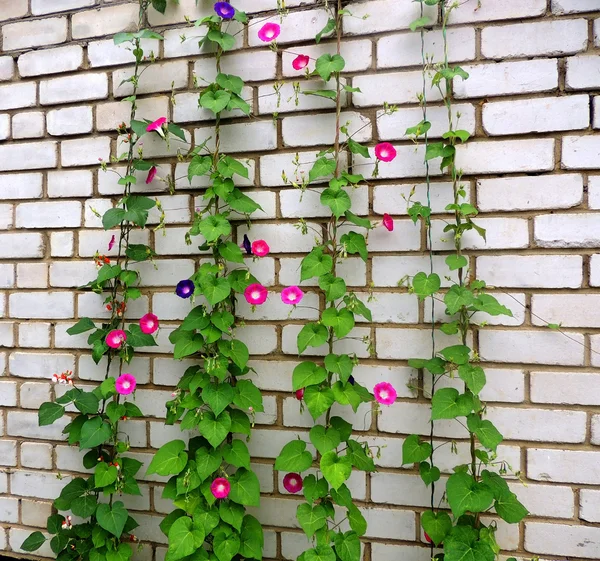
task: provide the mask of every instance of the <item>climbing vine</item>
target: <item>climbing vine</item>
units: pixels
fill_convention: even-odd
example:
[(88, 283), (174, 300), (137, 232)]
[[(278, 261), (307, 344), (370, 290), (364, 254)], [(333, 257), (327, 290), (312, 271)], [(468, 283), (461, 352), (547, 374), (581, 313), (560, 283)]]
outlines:
[[(469, 558), (485, 561), (494, 561), (501, 550), (495, 539), (496, 523), (484, 524), (482, 515), (494, 512), (507, 523), (518, 523), (527, 515), (527, 511), (510, 490), (502, 475), (508, 471), (507, 463), (497, 459), (497, 449), (502, 440), (502, 435), (492, 422), (484, 418), (486, 409), (479, 396), (486, 383), (486, 375), (479, 363), (482, 358), (470, 345), (474, 314), (503, 315), (512, 316), (511, 311), (497, 301), (486, 289), (486, 282), (476, 279), (470, 258), (462, 253), (462, 238), (465, 232), (474, 230), (485, 239), (485, 230), (476, 224), (477, 208), (467, 201), (467, 192), (462, 183), (462, 172), (456, 165), (457, 144), (466, 143), (470, 136), (468, 131), (456, 128), (452, 102), (452, 80), (468, 79), (468, 75), (462, 68), (449, 66), (446, 28), (450, 12), (458, 7), (456, 3), (436, 0), (420, 0), (427, 5), (440, 5), (444, 54), (442, 64), (428, 64), (423, 51), (424, 75), (432, 75), (431, 84), (439, 93), (447, 110), (448, 128), (440, 142), (429, 142), (427, 134), (431, 126), (427, 119), (425, 94), (421, 99), (424, 120), (406, 132), (416, 139), (422, 138), (425, 146), (425, 164), (441, 159), (440, 167), (451, 179), (453, 199), (445, 208), (454, 218), (443, 229), (453, 240), (454, 250), (445, 260), (450, 276), (456, 279), (446, 291), (440, 291), (441, 279), (437, 273), (420, 272), (412, 279), (412, 291), (422, 300), (429, 298), (443, 303), (448, 320), (437, 327), (444, 334), (458, 337), (457, 343), (434, 352), (431, 358), (410, 360), (409, 365), (427, 372), (432, 377), (430, 441), (424, 441), (417, 435), (409, 435), (403, 445), (403, 464), (417, 464), (424, 484), (432, 486), (431, 509), (421, 514), (421, 523), (427, 540), (436, 546), (443, 547), (443, 554), (437, 554), (436, 558), (453, 561)], [(434, 465), (434, 421), (451, 418), (466, 428), (469, 444), (470, 462), (455, 467), (446, 484), (445, 496), (452, 515), (433, 504), (433, 485), (440, 480), (440, 470)], [(431, 206), (412, 201), (409, 213), (415, 222), (422, 220), (429, 231), (429, 248), (432, 253), (431, 232)], [(461, 392), (455, 387), (434, 388), (443, 378), (453, 380), (457, 377), (465, 384)], [(413, 29), (422, 28), (431, 23), (422, 15), (412, 24)]]
[[(55, 373), (51, 379), (59, 387), (63, 385), (69, 388), (64, 392), (56, 391), (56, 400), (41, 405), (39, 412), (39, 426), (49, 425), (67, 415), (69, 421), (64, 430), (69, 444), (87, 451), (83, 457), (83, 468), (94, 471), (89, 477), (72, 477), (52, 505), (59, 512), (48, 517), (47, 530), (50, 535), (50, 547), (60, 561), (86, 558), (92, 561), (128, 561), (133, 553), (132, 545), (138, 541), (132, 531), (139, 525), (129, 514), (120, 498), (124, 495), (142, 495), (135, 477), (143, 463), (126, 455), (130, 447), (128, 436), (122, 429), (120, 421), (144, 415), (128, 397), (135, 393), (137, 382), (135, 377), (125, 371), (133, 359), (137, 348), (157, 345), (153, 336), (159, 326), (158, 317), (147, 313), (137, 323), (126, 324), (125, 316), (129, 302), (141, 297), (139, 273), (130, 266), (152, 258), (153, 252), (148, 246), (130, 243), (130, 233), (146, 227), (150, 210), (159, 205), (156, 200), (132, 194), (132, 186), (137, 183), (136, 172), (147, 173), (150, 180), (155, 172), (154, 164), (144, 159), (139, 143), (142, 135), (157, 129), (156, 125), (136, 120), (136, 97), (139, 78), (146, 64), (142, 39), (163, 39), (160, 35), (142, 27), (148, 2), (140, 0), (138, 31), (134, 33), (121, 33), (115, 36), (115, 44), (128, 43), (135, 59), (133, 75), (126, 81), (132, 83), (133, 93), (125, 101), (131, 103), (130, 125), (121, 124), (118, 131), (127, 150), (115, 158), (113, 163), (125, 163), (125, 174), (119, 176), (118, 184), (123, 186), (123, 194), (116, 206), (103, 214), (102, 223), (108, 233), (115, 232), (107, 241), (108, 255), (116, 246), (116, 255), (113, 259), (97, 252), (94, 259), (98, 269), (97, 277), (82, 287), (104, 297), (104, 305), (110, 317), (99, 325), (85, 316), (66, 331), (72, 336), (90, 332), (87, 341), (92, 349), (92, 358), (95, 363), (106, 362), (105, 380), (91, 392), (79, 387), (71, 372)], [(41, 532), (34, 532), (20, 546), (24, 551), (36, 551), (47, 540)], [(114, 363), (118, 363), (116, 380), (111, 374)], [(71, 514), (85, 520), (74, 524)], [(107, 162), (101, 162), (102, 169), (108, 173)], [(79, 412), (73, 415), (67, 407), (73, 407)]]

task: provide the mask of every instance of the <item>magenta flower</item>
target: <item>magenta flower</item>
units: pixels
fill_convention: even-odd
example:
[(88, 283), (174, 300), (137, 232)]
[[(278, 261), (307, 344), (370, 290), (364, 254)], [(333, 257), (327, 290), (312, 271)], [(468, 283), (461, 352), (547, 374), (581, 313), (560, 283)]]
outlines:
[(283, 485), (286, 490), (290, 493), (297, 493), (301, 491), (303, 487), (303, 481), (301, 476), (297, 473), (289, 473), (284, 476), (283, 481)]
[(214, 480), (211, 485), (210, 489), (214, 497), (218, 499), (224, 499), (229, 495), (231, 487), (229, 481), (225, 478), (220, 477)]
[(299, 55), (293, 60), (292, 65), (295, 70), (301, 70), (305, 68), (309, 63), (310, 59), (310, 57), (306, 55)]
[(150, 184), (154, 179), (156, 175), (157, 171), (157, 170), (156, 166), (152, 166), (148, 173), (146, 180), (146, 184)]
[(385, 162), (389, 162), (395, 159), (397, 154), (396, 150), (392, 144), (387, 142), (376, 144), (375, 149), (375, 154), (378, 160)]
[(397, 393), (394, 387), (390, 383), (386, 382), (381, 382), (376, 384), (373, 391), (376, 401), (384, 405), (390, 405), (394, 403), (397, 397)]
[(230, 19), (234, 17), (235, 13), (235, 9), (229, 3), (225, 2), (217, 2), (214, 6), (215, 11), (221, 18), (226, 19)]
[(244, 291), (244, 295), (248, 303), (252, 305), (258, 305), (262, 304), (266, 301), (268, 293), (265, 287), (258, 283), (255, 283), (248, 286)]
[(294, 305), (299, 304), (302, 299), (304, 295), (303, 291), (297, 286), (290, 286), (282, 290), (281, 295), (282, 303), (290, 305)]
[(258, 32), (258, 36), (261, 41), (266, 42), (270, 42), (276, 40), (279, 35), (281, 30), (280, 25), (275, 23), (270, 22), (264, 24)]
[(146, 132), (150, 132), (155, 131), (160, 133), (158, 134), (162, 134), (162, 130), (163, 126), (167, 122), (167, 118), (166, 117), (162, 117), (147, 125)]
[(384, 212), (383, 219), (383, 224), (386, 229), (391, 232), (394, 228), (394, 223), (393, 219), (389, 214), (385, 213)]
[(159, 324), (159, 320), (157, 316), (151, 313), (147, 313), (139, 320), (140, 330), (145, 334), (151, 334), (158, 330)]
[(116, 241), (115, 235), (112, 235), (112, 236), (109, 242), (108, 247), (108, 251), (111, 251), (115, 244), (115, 239)]
[(134, 392), (137, 384), (136, 379), (132, 374), (128, 373), (124, 373), (116, 379), (115, 384), (116, 391), (121, 395), (128, 395)]
[(117, 349), (125, 342), (127, 338), (126, 333), (122, 330), (111, 330), (106, 337), (106, 343), (110, 348)]
[(296, 395), (297, 400), (301, 401), (303, 399), (304, 393), (305, 391), (303, 387), (295, 392), (295, 397)]
[(263, 257), (269, 254), (270, 248), (266, 241), (262, 240), (257, 240), (251, 243), (251, 250), (253, 254), (259, 257)]

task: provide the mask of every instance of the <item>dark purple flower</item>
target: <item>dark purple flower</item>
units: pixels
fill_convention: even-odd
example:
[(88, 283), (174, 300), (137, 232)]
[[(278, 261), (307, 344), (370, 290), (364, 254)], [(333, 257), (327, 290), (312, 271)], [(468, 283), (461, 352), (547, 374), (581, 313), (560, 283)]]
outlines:
[(215, 11), (221, 18), (226, 19), (230, 19), (234, 17), (235, 13), (235, 9), (227, 2), (217, 2), (214, 6)]
[(190, 298), (193, 294), (195, 290), (195, 286), (193, 281), (187, 279), (179, 282), (176, 287), (176, 294), (180, 297), (185, 299)]
[(353, 376), (351, 375), (350, 374), (348, 381), (351, 385), (354, 385), (355, 384), (355, 380)]
[(252, 246), (250, 241), (247, 235), (245, 234), (244, 233), (243, 242), (243, 247), (248, 255), (252, 255)]

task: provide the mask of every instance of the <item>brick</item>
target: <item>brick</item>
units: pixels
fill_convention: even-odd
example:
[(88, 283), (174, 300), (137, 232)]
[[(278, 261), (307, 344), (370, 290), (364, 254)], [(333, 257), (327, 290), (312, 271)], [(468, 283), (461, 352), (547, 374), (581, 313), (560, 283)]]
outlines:
[(26, 15), (28, 11), (28, 0), (0, 0), (0, 22), (12, 19), (21, 17)]
[[(345, 17), (343, 21), (344, 34), (368, 34), (401, 29), (408, 29), (411, 22), (420, 17), (420, 6), (416, 4), (410, 4), (400, 3), (388, 0), (372, 0), (368, 3), (353, 2), (347, 5), (346, 9), (351, 13), (353, 17)], [(437, 10), (430, 6), (424, 6), (424, 14), (433, 24), (437, 19)]]
[(73, 255), (74, 241), (74, 237), (73, 232), (67, 232), (52, 232), (50, 236), (51, 256), (56, 257), (70, 257)]
[(469, 73), (469, 79), (465, 80), (457, 77), (454, 81), (454, 93), (457, 98), (467, 98), (508, 95), (552, 91), (558, 87), (558, 68), (556, 59), (540, 59), (531, 61), (503, 62), (463, 66), (464, 70)]
[(67, 38), (67, 18), (63, 17), (56, 18), (48, 18), (9, 24), (5, 25), (2, 29), (3, 41), (3, 47), (5, 51), (21, 49), (55, 44), (64, 42)]
[(14, 74), (15, 64), (13, 58), (10, 56), (0, 56), (0, 81), (11, 80)]
[(52, 503), (50, 502), (34, 501), (23, 499), (21, 501), (21, 511), (22, 523), (29, 526), (39, 527), (43, 528), (48, 518), (52, 513)]
[(18, 499), (4, 498), (0, 498), (0, 522), (9, 523), (17, 523), (19, 518), (19, 503)]
[(40, 348), (49, 347), (50, 343), (50, 323), (45, 323), (36, 322), (34, 323), (23, 323), (19, 325), (19, 346), (25, 348), (29, 347), (34, 348)]
[[(282, 132), (284, 146), (311, 146), (325, 144), (333, 144), (335, 135), (335, 126), (336, 118), (335, 114), (327, 114), (317, 120), (312, 116), (305, 116), (285, 117), (282, 122)], [(358, 142), (368, 142), (372, 137), (372, 128), (370, 119), (358, 113), (352, 112), (345, 112), (340, 115), (342, 125), (349, 122), (348, 132), (352, 139)]]
[(4, 140), (9, 138), (11, 130), (11, 120), (10, 115), (6, 114), (2, 114), (4, 115), (0, 115), (0, 140)]
[[(383, 74), (378, 74), (377, 80), (373, 80), (371, 76), (358, 76), (353, 79), (353, 86), (358, 87), (362, 91), (353, 94), (353, 104), (358, 107), (363, 107), (381, 105), (385, 102), (392, 104), (416, 104), (423, 87), (422, 71), (410, 71)], [(429, 101), (438, 101), (442, 98), (439, 90), (431, 85), (426, 93)]]
[(566, 66), (566, 88), (572, 90), (596, 88), (600, 86), (600, 78), (598, 77), (600, 66), (600, 56), (596, 55), (583, 55), (572, 57), (567, 59)]
[(110, 138), (106, 137), (97, 137), (93, 138), (63, 141), (61, 144), (61, 163), (63, 167), (68, 167), (97, 164), (100, 159), (107, 161), (110, 156)]
[(590, 265), (590, 286), (600, 286), (600, 255), (596, 254), (591, 256)]
[(47, 186), (48, 196), (52, 198), (73, 197), (91, 197), (93, 189), (93, 176), (91, 171), (85, 170), (75, 170), (71, 171), (54, 171), (48, 173)]
[[(320, 203), (320, 197), (323, 189), (317, 189), (303, 193), (295, 189), (286, 189), (280, 191), (280, 195), (281, 215), (287, 218), (297, 218), (307, 216), (315, 217), (322, 216), (331, 216), (331, 212), (329, 208)], [(368, 214), (368, 191), (361, 187), (347, 191), (352, 203), (352, 210), (355, 214), (363, 216)]]
[(25, 442), (21, 444), (20, 451), (21, 464), (25, 467), (43, 469), (50, 465), (52, 461), (52, 447), (50, 444), (42, 443)]
[(527, 176), (483, 179), (479, 179), (477, 183), (478, 204), (480, 211), (488, 211), (511, 210), (515, 211), (524, 210), (569, 208), (579, 205), (583, 198), (583, 177), (578, 174), (562, 174), (558, 175)]
[[(485, 240), (474, 230), (465, 232), (461, 238), (464, 249), (477, 249), (484, 250), (497, 249), (528, 248), (529, 242), (528, 219), (506, 218), (479, 218), (476, 223), (487, 231)], [(432, 247), (436, 250), (454, 250), (454, 238), (451, 234), (442, 232), (448, 222), (441, 220), (434, 220), (432, 224)]]
[(280, 24), (281, 28), (281, 33), (277, 40), (277, 44), (286, 44), (301, 41), (314, 39), (315, 35), (321, 31), (328, 22), (329, 16), (327, 10), (323, 9), (310, 10), (295, 12), (289, 12), (285, 18), (281, 19), (279, 15), (260, 18), (260, 27), (256, 25), (253, 20), (250, 21), (248, 39), (250, 47), (265, 46), (258, 36), (258, 31), (266, 22), (272, 22)]
[(140, 7), (137, 5), (126, 4), (99, 9), (80, 12), (73, 15), (72, 20), (72, 34), (74, 39), (78, 39), (108, 35), (123, 31), (135, 31), (137, 28)]
[(535, 219), (534, 231), (536, 244), (541, 247), (556, 247), (560, 248), (573, 247), (597, 247), (600, 236), (600, 230), (596, 215), (592, 213), (586, 213), (584, 214), (558, 214), (554, 215), (550, 214), (538, 216)]
[[(412, 277), (421, 271), (429, 270), (429, 258), (425, 256), (374, 256), (372, 260), (372, 276), (375, 287), (393, 287), (397, 286), (401, 279), (407, 276)], [(448, 270), (443, 257), (437, 256), (433, 256), (433, 269), (441, 278), (442, 287), (451, 285), (445, 278), (448, 274)], [(457, 278), (455, 273), (453, 282), (456, 282)]]
[(593, 557), (597, 555), (600, 550), (600, 529), (592, 527), (531, 522), (526, 522), (525, 527), (525, 550), (543, 554)]
[(536, 364), (581, 365), (583, 361), (584, 348), (583, 343), (583, 335), (571, 333), (569, 339), (560, 333), (537, 331), (518, 331), (514, 332), (503, 330), (483, 330), (480, 334), (480, 354), (486, 361)]
[(48, 266), (46, 263), (17, 263), (17, 288), (47, 288)]
[(561, 167), (564, 169), (599, 169), (598, 155), (600, 154), (600, 139), (593, 136), (565, 136), (562, 140), (562, 154)]
[[(131, 44), (127, 42), (116, 45), (112, 39), (107, 40), (92, 41), (88, 43), (88, 57), (92, 68), (123, 64), (130, 64), (135, 62), (135, 57), (132, 51)], [(150, 39), (144, 39), (139, 42), (141, 47), (144, 52), (145, 56), (150, 56), (152, 52), (157, 57), (159, 53), (159, 44), (158, 40)]]
[[(377, 68), (389, 68), (411, 66), (418, 66), (422, 64), (421, 43), (420, 33), (409, 32), (392, 35), (380, 38), (377, 43)], [(447, 33), (448, 59), (449, 63), (471, 60), (475, 59), (475, 30), (468, 27), (448, 28)], [(444, 62), (444, 44), (441, 30), (424, 30), (425, 52), (434, 63)]]
[(34, 111), (34, 112), (19, 113), (13, 116), (12, 122), (13, 138), (17, 139), (43, 137), (45, 133), (45, 115), (41, 112)]
[(533, 317), (533, 323), (537, 325), (546, 325), (549, 323), (554, 323), (566, 327), (600, 327), (600, 317), (596, 312), (598, 301), (598, 296), (593, 294), (577, 294), (543, 295), (539, 294), (532, 297), (532, 313), (540, 317)]
[(13, 216), (13, 211), (14, 207), (10, 204), (0, 204), (0, 229), (5, 230), (12, 229), (14, 225)]
[(16, 83), (0, 86), (0, 110), (12, 109), (35, 106), (36, 102), (36, 92), (37, 90), (35, 82), (19, 82), (21, 83)]
[[(530, 100), (486, 103), (483, 107), (483, 126), (488, 135), (502, 135), (534, 133), (556, 131), (586, 129), (589, 125), (590, 108), (588, 95), (555, 98), (538, 98)], [(550, 113), (555, 117), (550, 121), (546, 118)]]
[[(412, 358), (416, 356), (426, 356), (431, 355), (432, 338), (430, 329), (399, 328), (392, 328), (378, 327), (376, 331), (377, 343), (376, 347), (377, 353), (377, 357), (381, 359), (405, 359)], [(452, 337), (444, 334), (436, 332), (435, 337), (435, 344), (440, 348), (452, 344)], [(401, 346), (397, 345), (399, 338), (404, 342)]]
[(43, 257), (44, 249), (44, 238), (42, 234), (38, 233), (0, 233), (0, 258), (29, 258)]
[(19, 72), (22, 77), (26, 77), (60, 73), (65, 72), (78, 70), (83, 65), (83, 48), (78, 45), (71, 45), (63, 47), (28, 52), (18, 57), (18, 64)]
[(560, 15), (593, 11), (598, 11), (598, 6), (595, 0), (552, 0), (551, 5), (552, 13)]
[(269, 241), (271, 253), (284, 253), (293, 252), (297, 253), (310, 251), (313, 245), (313, 235), (300, 236), (297, 228), (291, 224), (270, 224), (266, 225), (258, 224), (254, 224), (250, 232), (246, 226), (240, 226), (238, 229), (238, 236), (242, 238), (244, 234), (248, 234), (253, 239), (264, 239)]
[(48, 111), (47, 118), (48, 133), (53, 136), (58, 136), (88, 133), (92, 131), (93, 125), (92, 109), (91, 106), (80, 106)]
[(590, 372), (552, 372), (534, 372), (530, 373), (531, 385), (531, 402), (542, 403), (568, 404), (579, 405), (597, 405), (600, 401), (595, 388), (600, 387), (600, 379), (596, 373)]
[[(223, 125), (220, 128), (220, 143), (221, 149), (225, 152), (251, 152), (261, 150), (267, 151), (276, 149), (277, 145), (277, 129), (271, 120), (267, 121), (254, 121), (246, 123)], [(209, 150), (214, 150), (214, 129), (213, 126), (195, 129), (194, 135), (196, 145), (200, 144), (209, 138), (207, 145)]]
[(0, 288), (10, 288), (14, 287), (15, 283), (15, 273), (13, 264), (0, 264)]
[(97, 5), (98, 0), (55, 0), (50, 4), (45, 0), (32, 0), (32, 4), (31, 7), (33, 15), (44, 15), (50, 13), (60, 12)]
[(460, 9), (453, 10), (450, 14), (449, 18), (449, 22), (453, 24), (471, 22), (483, 22), (508, 19), (516, 19), (540, 16), (544, 14), (546, 10), (546, 4), (545, 0), (532, 0), (526, 3), (516, 0), (497, 0), (493, 5), (480, 3), (476, 0), (467, 0), (460, 5)]
[(50, 400), (50, 385), (45, 381), (41, 383), (31, 382), (25, 382), (21, 384), (19, 393), (20, 399), (20, 404), (22, 408), (35, 409), (39, 409), (42, 403)]
[(87, 73), (83, 74), (44, 80), (40, 84), (40, 103), (43, 105), (48, 105), (71, 102), (79, 102), (88, 100), (105, 99), (108, 95), (108, 80), (106, 74), (98, 73)]
[[(316, 158), (316, 152), (300, 152), (298, 160), (299, 166), (294, 165), (295, 154), (279, 154), (262, 156), (260, 159), (260, 170), (261, 182), (263, 186), (280, 186), (286, 184), (281, 175), (285, 175), (289, 180), (300, 181), (301, 173), (307, 176)], [(331, 178), (321, 178), (314, 183), (321, 183), (329, 180)], [(344, 159), (346, 154), (342, 154), (342, 168), (346, 165)]]
[(593, 107), (592, 111), (593, 115), (592, 125), (594, 129), (600, 128), (600, 116), (599, 112), (600, 110), (600, 96), (594, 96), (593, 99)]
[[(49, 499), (53, 499), (59, 495), (62, 489), (68, 482), (65, 477), (61, 480), (56, 478), (55, 474), (51, 473), (38, 472), (21, 470), (16, 470), (11, 478), (12, 488), (12, 492), (17, 495), (29, 497), (33, 496), (38, 498)], [(22, 414), (21, 419), (25, 415), (35, 415), (32, 413)], [(40, 495), (32, 494), (37, 492)]]
[(22, 174), (0, 174), (0, 199), (16, 199), (37, 198), (41, 196), (42, 192), (42, 180), (43, 178), (41, 173), (26, 173)]
[(81, 203), (74, 201), (58, 202), (24, 203), (17, 206), (16, 219), (16, 224), (17, 228), (28, 228), (77, 227), (81, 225)]
[(589, 522), (600, 522), (600, 491), (588, 489), (582, 489), (580, 492), (580, 518)]
[(56, 319), (64, 319), (73, 317), (73, 307), (74, 301), (73, 294), (68, 292), (59, 292), (41, 293), (35, 292), (31, 293), (21, 292), (9, 295), (9, 304), (11, 311), (11, 317), (19, 318)]
[[(258, 52), (246, 53), (242, 52), (223, 57), (221, 62), (222, 72), (236, 75), (246, 82), (251, 81), (262, 81), (276, 78), (277, 54), (271, 51), (264, 52)], [(212, 82), (216, 76), (216, 70), (213, 58), (202, 58), (194, 63), (193, 73), (198, 79), (201, 85)]]
[[(188, 63), (185, 61), (172, 61), (174, 62), (157, 63), (147, 67), (148, 68), (140, 79), (137, 91), (140, 94), (160, 92), (171, 92), (172, 89), (181, 89), (188, 86)], [(133, 87), (130, 82), (120, 83), (133, 75), (133, 67), (127, 67), (113, 72), (112, 78), (113, 82), (113, 95), (116, 97), (124, 97), (133, 94)]]
[(545, 56), (556, 56), (576, 53), (585, 50), (587, 46), (587, 19), (553, 20), (535, 23), (531, 22), (511, 25), (488, 27), (482, 31), (482, 53), (486, 58), (503, 59), (516, 57)]
[(17, 404), (17, 386), (16, 382), (2, 381), (0, 384), (0, 405), (7, 407), (15, 407)]
[[(12, 551), (25, 553), (27, 553), (19, 548), (23, 542), (31, 533), (31, 529), (11, 528), (9, 531), (9, 541)], [(53, 553), (50, 547), (49, 541), (47, 540), (38, 551), (38, 555), (43, 555), (51, 557)], [(47, 538), (51, 537), (46, 534), (45, 537)]]

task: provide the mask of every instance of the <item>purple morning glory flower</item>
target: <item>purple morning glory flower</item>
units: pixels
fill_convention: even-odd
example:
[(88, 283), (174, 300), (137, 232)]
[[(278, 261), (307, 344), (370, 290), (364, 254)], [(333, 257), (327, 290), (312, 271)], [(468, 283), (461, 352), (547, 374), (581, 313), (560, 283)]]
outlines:
[(354, 385), (355, 384), (355, 380), (353, 376), (351, 375), (350, 374), (348, 381), (351, 385)]
[(195, 286), (193, 281), (186, 279), (187, 280), (182, 280), (177, 284), (176, 289), (176, 294), (180, 297), (185, 299), (190, 298), (193, 294), (195, 290)]
[(230, 19), (234, 17), (235, 13), (235, 9), (227, 2), (217, 2), (214, 6), (215, 11), (221, 18), (226, 19)]
[(252, 248), (251, 243), (247, 235), (245, 234), (244, 233), (243, 242), (243, 247), (247, 254), (250, 255), (252, 254)]

